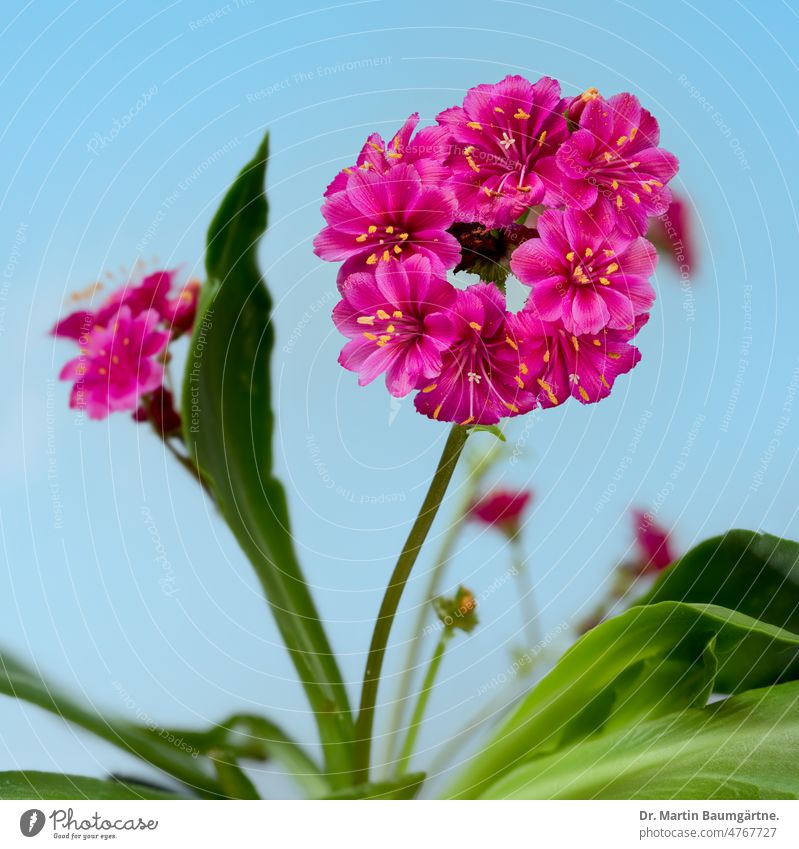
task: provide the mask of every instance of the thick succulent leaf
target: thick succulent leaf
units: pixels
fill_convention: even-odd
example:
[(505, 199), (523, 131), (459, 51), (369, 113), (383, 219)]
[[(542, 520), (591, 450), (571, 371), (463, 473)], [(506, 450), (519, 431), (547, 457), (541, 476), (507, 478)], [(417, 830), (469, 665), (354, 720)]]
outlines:
[(0, 800), (73, 800), (77, 799), (96, 800), (178, 800), (179, 796), (158, 792), (146, 786), (64, 774), (33, 771), (0, 772)]
[(721, 536), (707, 540), (694, 548), (665, 570), (647, 595), (636, 603), (641, 604), (674, 601), (713, 604), (736, 610), (768, 623), (799, 634), (799, 543), (770, 535), (744, 530), (733, 530)]
[(607, 733), (685, 709), (704, 705), (711, 690), (729, 692), (746, 686), (762, 686), (799, 677), (799, 636), (722, 607), (671, 602), (633, 608), (589, 631), (568, 650), (548, 675), (533, 689), (469, 764), (462, 770), (450, 792), (453, 797), (480, 795), (490, 783), (531, 757), (544, 755), (599, 733)]
[(795, 799), (799, 798), (799, 770), (795, 761), (799, 743), (799, 683), (793, 682), (738, 695), (701, 709), (688, 710), (592, 740), (525, 763), (483, 791), (485, 798), (497, 799)]
[(218, 794), (218, 784), (199, 764), (191, 748), (178, 738), (170, 738), (122, 719), (103, 715), (91, 706), (82, 704), (72, 697), (64, 694), (47, 682), (37, 672), (3, 652), (0, 656), (0, 693), (34, 704), (96, 735), (160, 769), (183, 782), (200, 795), (213, 796)]
[(255, 568), (282, 636), (315, 711), (331, 774), (342, 784), (351, 765), (350, 750), (353, 728), (345, 687), (294, 550), (284, 487), (273, 476), (272, 442), (274, 419), (271, 403), (270, 359), (273, 346), (272, 302), (258, 267), (257, 245), (266, 228), (267, 208), (264, 185), (269, 138), (265, 138), (254, 159), (244, 168), (227, 193), (209, 229), (206, 256), (207, 281), (203, 287), (184, 378), (182, 406), (185, 438), (190, 454), (210, 486), (220, 510)]

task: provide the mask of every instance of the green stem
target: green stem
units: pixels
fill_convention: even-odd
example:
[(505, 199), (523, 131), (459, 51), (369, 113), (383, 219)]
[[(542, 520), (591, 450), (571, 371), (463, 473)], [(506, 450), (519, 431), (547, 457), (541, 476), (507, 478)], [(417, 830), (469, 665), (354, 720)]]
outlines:
[(527, 642), (526, 648), (531, 649), (536, 647), (542, 640), (542, 636), (532, 583), (530, 582), (521, 541), (519, 534), (509, 537), (521, 613)]
[(442, 662), (448, 640), (452, 634), (451, 629), (444, 628), (428, 667), (417, 702), (413, 712), (405, 741), (403, 745), (397, 765), (397, 776), (401, 777), (406, 771), (411, 757), (426, 708), (438, 670)]
[(460, 532), (463, 526), (469, 510), (474, 501), (480, 485), (500, 453), (497, 442), (492, 448), (475, 462), (465, 483), (462, 496), (454, 513), (454, 517), (443, 538), (423, 595), (423, 601), (418, 608), (400, 678), (396, 689), (397, 695), (393, 702), (393, 708), (389, 725), (389, 738), (386, 754), (386, 761), (388, 765), (394, 761), (399, 743), (401, 722), (406, 708), (405, 694), (410, 691), (412, 678), (417, 666), (422, 646), (422, 637), (426, 620), (430, 612), (430, 603), (438, 593), (444, 570), (451, 557)]
[(395, 615), (407, 581), (442, 501), (469, 433), (468, 429), (459, 425), (453, 425), (423, 503), (397, 562), (385, 592), (374, 628), (364, 673), (359, 712), (355, 729), (354, 784), (368, 783), (369, 777), (373, 723), (380, 676), (388, 640)]

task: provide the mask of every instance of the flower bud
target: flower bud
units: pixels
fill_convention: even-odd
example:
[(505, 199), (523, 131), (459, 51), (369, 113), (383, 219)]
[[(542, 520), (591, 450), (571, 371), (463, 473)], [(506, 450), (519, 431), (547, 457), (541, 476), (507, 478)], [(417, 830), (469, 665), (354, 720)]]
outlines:
[(581, 94), (572, 99), (567, 109), (566, 116), (568, 120), (571, 124), (577, 125), (584, 110), (588, 102), (601, 96), (598, 89), (594, 87), (590, 87)]

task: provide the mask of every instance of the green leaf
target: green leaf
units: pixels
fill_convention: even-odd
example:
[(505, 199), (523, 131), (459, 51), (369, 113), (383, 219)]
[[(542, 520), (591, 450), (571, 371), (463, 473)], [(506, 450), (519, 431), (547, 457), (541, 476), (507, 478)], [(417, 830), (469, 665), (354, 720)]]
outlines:
[(272, 302), (258, 267), (256, 248), (266, 227), (267, 211), (264, 183), (269, 140), (267, 136), (252, 161), (243, 169), (225, 197), (209, 229), (206, 258), (207, 280), (203, 287), (184, 378), (182, 404), (185, 442), (190, 453), (212, 490), (220, 510), (255, 568), (282, 636), (316, 716), (332, 780), (343, 785), (351, 765), (352, 716), (341, 675), (294, 551), (284, 487), (273, 477), (272, 441), (274, 424), (271, 403), (270, 359), (273, 345)]
[(408, 773), (401, 778), (391, 781), (370, 783), (342, 789), (326, 797), (327, 799), (352, 800), (368, 799), (375, 800), (407, 800), (415, 798), (421, 788), (426, 777), (425, 773)]
[(769, 535), (745, 530), (733, 530), (722, 536), (707, 540), (694, 548), (664, 571), (649, 593), (636, 604), (646, 604), (669, 600), (714, 604), (736, 610), (782, 628), (799, 633), (799, 543)]
[(158, 792), (146, 786), (64, 774), (33, 771), (9, 771), (0, 773), (0, 800), (25, 800), (29, 799), (60, 800), (86, 799), (91, 800), (174, 800), (182, 797)]
[(0, 693), (34, 704), (82, 728), (138, 757), (181, 781), (204, 797), (218, 795), (218, 785), (197, 760), (195, 751), (182, 740), (163, 735), (160, 730), (151, 730), (118, 718), (111, 718), (61, 692), (45, 681), (33, 670), (3, 652), (0, 656)]
[(796, 752), (799, 747), (799, 683), (795, 682), (744, 693), (701, 709), (694, 709), (639, 725), (634, 728), (601, 737), (523, 764), (486, 790), (483, 797), (495, 799), (729, 799), (750, 800), (799, 799), (799, 771), (796, 767)]
[(222, 792), (227, 799), (254, 800), (261, 798), (253, 783), (236, 761), (231, 759), (227, 752), (214, 750), (209, 754), (213, 762)]
[(237, 714), (205, 731), (173, 729), (168, 733), (176, 739), (183, 740), (195, 750), (205, 755), (214, 751), (224, 752), (237, 760), (274, 761), (282, 766), (287, 774), (303, 788), (309, 798), (317, 798), (326, 795), (330, 790), (330, 786), (316, 764), (295, 741), (290, 738), (278, 725), (263, 717), (246, 714)]
[(507, 441), (504, 433), (497, 425), (475, 425), (470, 427), (471, 431), (477, 432), (481, 431), (490, 433), (496, 437), (499, 441), (504, 443)]
[(452, 796), (479, 795), (490, 782), (531, 756), (540, 756), (600, 733), (606, 733), (691, 707), (704, 705), (712, 689), (728, 692), (741, 685), (760, 686), (799, 677), (799, 636), (722, 607), (665, 602), (653, 606), (635, 607), (589, 631), (568, 650), (548, 675), (532, 690), (456, 780)]

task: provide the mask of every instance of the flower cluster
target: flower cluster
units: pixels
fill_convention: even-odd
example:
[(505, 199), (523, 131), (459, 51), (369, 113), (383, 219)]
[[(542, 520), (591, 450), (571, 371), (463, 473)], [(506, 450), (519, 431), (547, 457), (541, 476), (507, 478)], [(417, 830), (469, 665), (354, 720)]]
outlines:
[(180, 428), (180, 419), (174, 408), (171, 393), (164, 385), (169, 343), (192, 328), (200, 284), (191, 280), (175, 294), (172, 290), (177, 271), (161, 270), (146, 276), (137, 283), (130, 283), (115, 291), (95, 310), (78, 310), (61, 319), (51, 330), (53, 336), (71, 340), (79, 346), (79, 354), (63, 367), (59, 379), (72, 382), (69, 407), (83, 411), (92, 419), (102, 419), (116, 411), (132, 411), (137, 421), (150, 420), (165, 435)]
[[(658, 255), (645, 236), (651, 217), (665, 213), (672, 199), (667, 185), (678, 169), (676, 157), (659, 147), (659, 124), (631, 93), (604, 98), (593, 88), (574, 98), (562, 98), (558, 81), (545, 77), (534, 83), (510, 75), (495, 85), (479, 85), (468, 92), (462, 104), (439, 113), (436, 125), (419, 130), (415, 113), (387, 143), (377, 134), (370, 135), (355, 164), (342, 170), (327, 187), (322, 213), (327, 224), (313, 242), (318, 257), (341, 264), (337, 282), (342, 299), (335, 307), (332, 320), (348, 340), (338, 360), (365, 385), (384, 373), (388, 391), (397, 398), (415, 391), (415, 409), (431, 418), (463, 424), (495, 424), (501, 418), (561, 404), (570, 397), (589, 404), (608, 396), (616, 378), (636, 365), (641, 356), (631, 342), (645, 322), (656, 295), (650, 283)], [(522, 312), (507, 310), (503, 285), (509, 269), (532, 291)], [(461, 288), (446, 279), (449, 271), (478, 273), (482, 281)]]

